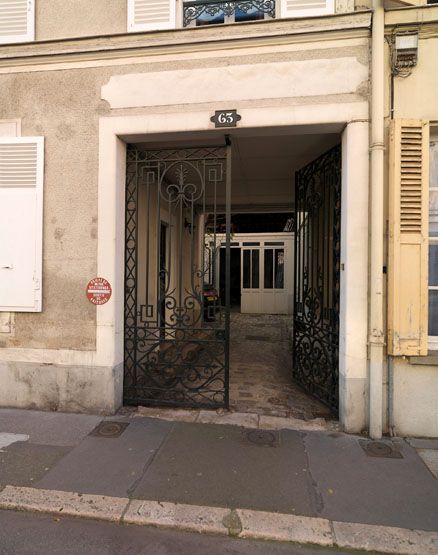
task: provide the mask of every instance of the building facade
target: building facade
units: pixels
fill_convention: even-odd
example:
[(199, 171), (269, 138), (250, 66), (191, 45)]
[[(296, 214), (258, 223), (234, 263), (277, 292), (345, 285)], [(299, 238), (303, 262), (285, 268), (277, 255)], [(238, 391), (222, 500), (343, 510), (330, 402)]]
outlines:
[[(381, 102), (383, 143), (373, 143), (372, 42), (376, 31), (372, 7), (345, 1), (309, 4), (293, 0), (277, 2), (175, 2), (171, 0), (122, 0), (68, 3), (50, 0), (0, 2), (0, 327), (0, 406), (113, 414), (141, 383), (131, 372), (147, 369), (149, 391), (170, 367), (162, 364), (162, 357), (181, 356), (188, 374), (194, 370), (192, 345), (204, 341), (221, 342), (223, 335), (205, 329), (203, 301), (186, 304), (185, 290), (194, 298), (203, 287), (201, 252), (209, 215), (251, 210), (259, 214), (295, 211), (295, 231), (302, 236), (295, 255), (295, 299), (296, 337), (293, 346), (296, 365), (310, 359), (311, 391), (318, 393), (328, 381), (345, 431), (366, 431), (377, 411), (382, 429), (401, 435), (438, 436), (438, 360), (433, 354), (437, 339), (435, 229), (437, 162), (436, 136), (438, 79), (434, 66), (438, 45), (438, 5), (392, 7), (385, 12), (381, 36), (384, 95)], [(408, 205), (408, 213), (420, 218), (415, 247), (398, 259), (403, 237), (391, 232), (404, 218), (393, 208), (403, 206), (394, 192), (401, 181), (401, 152), (407, 125), (419, 133), (420, 149), (420, 204)], [(371, 150), (385, 152), (380, 245), (384, 264), (373, 264), (376, 235), (373, 208)], [(95, 306), (84, 293), (90, 279), (103, 276), (113, 289), (109, 302)], [(218, 391), (227, 388), (227, 339), (217, 347), (223, 355)], [(376, 294), (381, 301), (382, 331), (377, 334), (371, 323)], [(196, 338), (182, 339), (182, 311), (183, 307)], [(380, 375), (373, 370), (370, 344), (381, 351)], [(160, 398), (164, 405), (183, 403), (180, 391)], [(233, 127), (219, 120), (235, 110), (240, 118)], [(326, 199), (316, 213), (308, 193), (313, 186), (313, 197)], [(430, 192), (430, 230), (424, 238), (428, 215), (423, 203)], [(407, 50), (395, 46), (399, 34), (409, 36)], [(152, 341), (146, 361), (139, 345), (143, 341)], [(400, 314), (394, 315), (394, 300), (406, 299)], [(380, 271), (381, 292), (373, 286), (376, 266)], [(304, 197), (298, 200), (295, 175), (304, 188)], [(196, 391), (207, 398), (213, 380)], [(308, 332), (298, 336), (308, 318), (314, 318)], [(202, 183), (202, 193), (193, 193), (198, 176)], [(170, 269), (181, 265), (176, 278), (170, 278)], [(431, 150), (429, 173), (425, 142)], [(211, 365), (196, 355), (197, 364)], [(153, 317), (162, 323), (148, 326)], [(317, 268), (310, 279), (310, 266)], [(172, 302), (165, 295), (172, 289)], [(226, 392), (219, 402), (226, 405)]]

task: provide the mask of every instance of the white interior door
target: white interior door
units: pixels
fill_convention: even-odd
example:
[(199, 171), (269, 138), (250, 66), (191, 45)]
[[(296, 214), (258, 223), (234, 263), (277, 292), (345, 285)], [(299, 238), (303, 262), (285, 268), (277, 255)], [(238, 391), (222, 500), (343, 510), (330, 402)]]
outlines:
[(271, 314), (288, 314), (288, 309), (285, 266), (286, 268), (286, 255), (284, 246), (276, 246), (266, 246), (263, 250), (263, 282), (261, 292), (261, 303), (262, 313)]
[(261, 271), (261, 249), (257, 247), (250, 248), (242, 247), (241, 252), (241, 313), (261, 313), (261, 305), (260, 286), (262, 272)]
[(291, 314), (293, 310), (293, 246), (292, 239), (280, 241), (263, 241), (259, 247), (242, 247), (241, 252), (241, 312), (259, 314)]

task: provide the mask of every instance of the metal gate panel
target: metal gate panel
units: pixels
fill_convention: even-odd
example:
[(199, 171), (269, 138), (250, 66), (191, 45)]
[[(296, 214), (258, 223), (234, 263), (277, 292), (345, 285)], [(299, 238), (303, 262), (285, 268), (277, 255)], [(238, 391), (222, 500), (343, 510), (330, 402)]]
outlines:
[[(231, 170), (230, 146), (142, 151), (130, 144), (127, 155), (125, 243), (124, 389), (124, 404), (196, 407), (229, 407), (229, 325), (230, 178)], [(216, 252), (206, 252), (204, 236), (206, 220), (216, 222), (218, 206), (226, 213), (226, 241), (227, 257), (226, 288), (228, 293), (225, 305), (221, 305), (219, 295), (213, 294), (218, 285), (214, 282), (216, 272), (210, 266), (216, 258)], [(215, 239), (216, 225), (209, 248), (220, 248), (220, 242)]]
[(336, 411), (338, 407), (339, 316), (340, 277), (341, 174), (341, 147), (339, 144), (296, 173), (295, 192), (296, 219), (295, 226), (295, 282), (293, 351), (294, 355), (293, 374), (295, 379), (309, 392)]

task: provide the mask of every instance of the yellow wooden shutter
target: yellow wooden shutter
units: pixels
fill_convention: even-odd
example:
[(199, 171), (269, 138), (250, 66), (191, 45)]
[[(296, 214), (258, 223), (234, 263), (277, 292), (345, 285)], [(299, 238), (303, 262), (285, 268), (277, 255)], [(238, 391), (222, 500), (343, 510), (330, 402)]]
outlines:
[(390, 135), (389, 170), (389, 253), (388, 276), (388, 353), (392, 355), (427, 355), (428, 265), (428, 201), (429, 149), (429, 123), (421, 120), (399, 119), (391, 122)]

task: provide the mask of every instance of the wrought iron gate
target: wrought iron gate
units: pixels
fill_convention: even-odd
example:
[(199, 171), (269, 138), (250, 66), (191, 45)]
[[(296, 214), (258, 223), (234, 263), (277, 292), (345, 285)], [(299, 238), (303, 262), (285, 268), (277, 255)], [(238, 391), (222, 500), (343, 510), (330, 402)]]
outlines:
[[(134, 404), (197, 407), (228, 407), (229, 387), (229, 293), (224, 307), (220, 302), (214, 266), (221, 243), (225, 242), (227, 251), (226, 288), (229, 292), (230, 210), (230, 146), (175, 150), (143, 151), (132, 145), (128, 147), (127, 162), (125, 244), (124, 387), (124, 404)], [(217, 220), (226, 221), (223, 232), (219, 236)], [(210, 235), (206, 235), (206, 222), (210, 225)], [(220, 219), (218, 206), (222, 210)]]
[(295, 291), (294, 314), (294, 360), (293, 371), (294, 377), (305, 389), (335, 410), (338, 406), (339, 315), (340, 273), (341, 178), (341, 148), (339, 144), (296, 173), (295, 192), (296, 221), (295, 226)]

